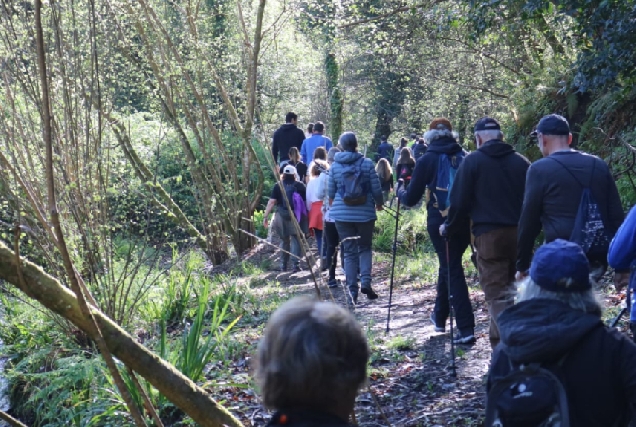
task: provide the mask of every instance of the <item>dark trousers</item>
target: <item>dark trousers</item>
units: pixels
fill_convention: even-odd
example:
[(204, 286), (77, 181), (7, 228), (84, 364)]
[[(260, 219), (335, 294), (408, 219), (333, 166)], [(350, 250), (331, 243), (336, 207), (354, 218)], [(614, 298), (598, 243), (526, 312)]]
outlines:
[[(325, 228), (324, 232), (326, 237), (326, 259), (327, 265), (329, 269), (329, 273), (328, 280), (335, 280), (335, 271), (337, 263), (337, 257), (338, 247), (340, 243), (340, 238), (336, 227), (335, 222), (325, 222)], [(343, 258), (343, 251), (341, 251), (341, 258)], [(344, 261), (340, 264), (344, 266)]]
[(454, 235), (448, 242), (449, 246), (450, 264), (447, 263), (446, 246), (446, 239), (439, 234), (439, 228), (443, 221), (441, 217), (428, 219), (427, 229), (436, 252), (439, 262), (436, 300), (434, 310), (434, 315), (438, 326), (444, 325), (450, 314), (448, 272), (450, 268), (450, 291), (452, 306), (455, 314), (457, 327), (463, 335), (474, 333), (475, 322), (462, 263), (462, 257), (470, 242), (470, 233), (467, 228), (465, 233)]
[(515, 291), (514, 286), (516, 267), (517, 239), (517, 227), (502, 227), (482, 234), (475, 238), (475, 243), (480, 282), (490, 314), (490, 324), (489, 333), (491, 346), (494, 350), (501, 339), (497, 322), (497, 318), (501, 312), (514, 304), (514, 297)]

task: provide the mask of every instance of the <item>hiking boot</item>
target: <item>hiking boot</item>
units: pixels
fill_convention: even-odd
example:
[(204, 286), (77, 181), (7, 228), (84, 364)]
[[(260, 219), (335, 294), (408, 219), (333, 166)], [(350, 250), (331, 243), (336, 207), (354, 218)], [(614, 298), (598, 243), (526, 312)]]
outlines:
[(378, 296), (373, 290), (370, 285), (366, 286), (362, 286), (361, 289), (361, 293), (365, 294), (369, 300), (374, 300), (378, 298)]
[(462, 334), (461, 332), (457, 334), (456, 334), (454, 338), (453, 339), (453, 343), (456, 344), (461, 344), (465, 345), (474, 344), (476, 341), (476, 339), (473, 332)]
[(445, 325), (441, 326), (438, 326), (434, 313), (433, 312), (430, 316), (430, 320), (434, 327), (434, 331), (440, 333), (445, 332)]
[(337, 288), (338, 286), (338, 281), (335, 279), (330, 279), (328, 282), (328, 287), (331, 288)]
[(298, 265), (294, 265), (293, 270), (292, 268), (292, 273), (297, 273), (301, 271), (300, 266)]

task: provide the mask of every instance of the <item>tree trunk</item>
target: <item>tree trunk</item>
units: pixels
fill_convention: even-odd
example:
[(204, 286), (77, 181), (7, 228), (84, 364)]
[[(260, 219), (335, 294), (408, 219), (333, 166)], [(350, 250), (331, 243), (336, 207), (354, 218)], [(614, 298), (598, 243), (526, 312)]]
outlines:
[[(206, 392), (162, 359), (137, 342), (133, 338), (96, 308), (91, 306), (91, 312), (101, 331), (108, 348), (114, 356), (143, 377), (168, 399), (192, 418), (195, 422), (204, 427), (218, 427), (225, 425), (238, 427), (242, 424), (224, 408), (208, 396)], [(92, 335), (95, 328), (91, 327), (90, 320), (82, 314), (76, 297), (70, 290), (64, 287), (55, 279), (27, 260), (21, 258), (19, 264), (16, 256), (4, 243), (0, 242), (0, 279), (5, 280), (20, 289), (31, 298), (38, 301), (47, 308), (72, 322), (93, 339), (97, 337)]]
[(336, 143), (343, 130), (343, 103), (342, 94), (339, 87), (339, 69), (335, 55), (332, 53), (327, 53), (325, 59), (325, 66), (327, 78), (327, 87), (330, 98), (330, 110), (331, 114), (330, 123), (331, 132), (333, 139)]

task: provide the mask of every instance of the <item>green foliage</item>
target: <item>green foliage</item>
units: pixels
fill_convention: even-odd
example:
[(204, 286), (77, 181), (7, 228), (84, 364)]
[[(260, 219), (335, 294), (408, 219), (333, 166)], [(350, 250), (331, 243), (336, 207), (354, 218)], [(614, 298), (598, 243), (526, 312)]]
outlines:
[[(398, 234), (397, 239), (398, 243), (397, 250), (397, 254), (413, 254), (422, 248), (432, 248), (426, 230), (426, 210), (422, 207), (408, 209), (402, 209), (400, 212), (400, 218), (398, 226)], [(391, 252), (395, 235), (395, 220), (394, 213), (387, 210), (378, 213), (378, 219), (375, 226), (373, 249), (379, 252)]]

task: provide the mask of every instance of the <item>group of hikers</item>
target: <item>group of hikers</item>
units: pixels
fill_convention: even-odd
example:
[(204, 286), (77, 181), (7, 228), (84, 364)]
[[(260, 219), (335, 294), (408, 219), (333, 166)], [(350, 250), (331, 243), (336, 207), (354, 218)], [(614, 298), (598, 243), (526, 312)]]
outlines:
[[(372, 238), (377, 211), (383, 210), (393, 188), (400, 206), (413, 207), (423, 199), (427, 210), (427, 230), (439, 261), (436, 303), (429, 318), (435, 331), (444, 333), (449, 316), (454, 312), (458, 334), (450, 338), (454, 345), (475, 343), (475, 321), (462, 262), (463, 253), (471, 246), (490, 317), (489, 338), (493, 352), (488, 380), (486, 426), (627, 426), (636, 397), (636, 344), (625, 335), (604, 325), (594, 287), (609, 265), (614, 268), (614, 285), (619, 292), (629, 284), (627, 303), (632, 301), (636, 278), (629, 273), (636, 261), (636, 209), (625, 218), (617, 187), (607, 164), (598, 157), (571, 148), (572, 136), (568, 121), (558, 114), (543, 116), (532, 135), (544, 158), (532, 163), (506, 143), (499, 122), (487, 116), (474, 125), (475, 152), (464, 151), (448, 118), (435, 118), (424, 135), (413, 134), (411, 148), (404, 137), (396, 151), (383, 135), (374, 162), (358, 152), (358, 140), (353, 132), (342, 133), (335, 147), (324, 135), (324, 124), (315, 123), (308, 139), (296, 125), (297, 115), (288, 113), (287, 123), (274, 133), (272, 152), (281, 169), (281, 184), (275, 184), (265, 214), (265, 227), (274, 205), (278, 207), (274, 227), (282, 241), (281, 270), (288, 268), (290, 239), (311, 228), (319, 242), (324, 232), (326, 244), (317, 246), (325, 268), (329, 269), (329, 286), (335, 286), (336, 249), (342, 244), (348, 301), (356, 306), (359, 291), (372, 300), (379, 297), (372, 287)], [(271, 425), (346, 425), (358, 389), (364, 382), (368, 351), (366, 340), (351, 313), (332, 303), (295, 299), (283, 305), (271, 319), (259, 348), (257, 375), (268, 406), (279, 410)], [(306, 188), (299, 175), (297, 151), (310, 164)], [(299, 270), (300, 247), (296, 238), (291, 239), (295, 270)], [(636, 333), (636, 311), (631, 303), (630, 329)], [(545, 243), (533, 253), (534, 243), (542, 231)]]

